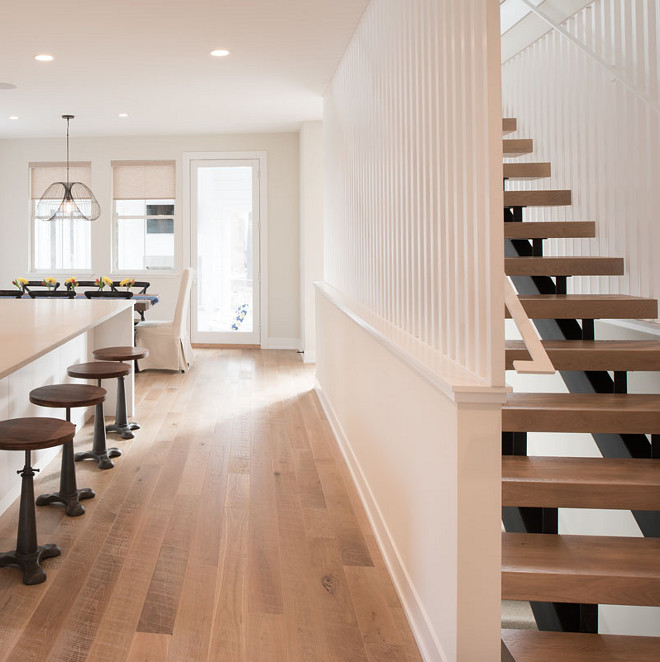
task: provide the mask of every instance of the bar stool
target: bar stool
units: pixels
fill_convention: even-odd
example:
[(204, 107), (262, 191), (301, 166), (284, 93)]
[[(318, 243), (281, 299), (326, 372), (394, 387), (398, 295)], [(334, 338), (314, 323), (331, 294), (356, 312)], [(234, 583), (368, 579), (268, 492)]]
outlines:
[[(122, 452), (116, 448), (106, 448), (106, 441), (103, 402), (96, 404), (94, 427), (94, 435), (93, 448), (89, 451), (76, 453), (74, 457), (75, 461), (80, 461), (84, 459), (95, 459), (100, 469), (110, 469), (115, 465), (110, 458), (120, 456)], [(122, 377), (130, 373), (130, 366), (121, 363), (111, 362), (88, 362), (67, 367), (67, 374), (72, 377), (84, 379), (96, 379), (100, 388), (102, 379), (108, 379)]]
[[(127, 419), (124, 376), (118, 377), (115, 423), (105, 427), (107, 432), (116, 432), (120, 434), (123, 439), (131, 439), (135, 437), (131, 430), (140, 429), (140, 425), (134, 422), (129, 423)], [(93, 354), (94, 358), (101, 361), (115, 361), (119, 362), (128, 361), (134, 361), (145, 358), (149, 355), (148, 349), (143, 347), (121, 346), (113, 347), (94, 349)]]
[[(106, 393), (105, 389), (95, 386), (84, 384), (58, 384), (40, 387), (32, 390), (29, 396), (30, 402), (40, 406), (66, 409), (66, 420), (70, 421), (70, 410), (74, 407), (84, 407), (98, 405), (105, 400)], [(75, 469), (74, 464), (73, 441), (63, 444), (62, 454), (59, 492), (41, 495), (36, 499), (36, 504), (40, 506), (59, 502), (65, 506), (67, 516), (74, 517), (84, 514), (85, 510), (79, 500), (93, 498), (95, 494), (91, 488), (77, 488)]]
[(31, 465), (31, 451), (61, 445), (72, 442), (75, 432), (75, 427), (71, 422), (53, 418), (40, 417), (11, 419), (0, 422), (0, 450), (25, 451), (25, 467), (18, 473), (22, 479), (16, 550), (0, 554), (0, 567), (17, 566), (23, 569), (23, 583), (30, 585), (42, 583), (46, 580), (46, 574), (39, 563), (44, 559), (59, 556), (62, 552), (56, 544), (38, 545), (37, 538), (33, 477), (36, 470)]

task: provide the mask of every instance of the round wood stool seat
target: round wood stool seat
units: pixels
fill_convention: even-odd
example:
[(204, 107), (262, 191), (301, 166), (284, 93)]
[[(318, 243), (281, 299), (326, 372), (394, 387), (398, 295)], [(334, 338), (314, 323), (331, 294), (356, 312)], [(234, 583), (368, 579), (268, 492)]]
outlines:
[(43, 386), (32, 390), (29, 397), (31, 402), (40, 406), (56, 408), (71, 408), (93, 406), (104, 401), (107, 393), (105, 389), (100, 387), (91, 385), (90, 384), (60, 384)]
[(38, 545), (37, 536), (33, 478), (35, 471), (31, 465), (31, 451), (61, 445), (72, 442), (75, 432), (75, 427), (71, 422), (53, 418), (28, 417), (0, 421), (0, 449), (11, 451), (23, 451), (25, 455), (25, 465), (19, 473), (22, 479), (16, 550), (0, 554), (0, 567), (17, 566), (23, 570), (23, 582), (29, 585), (41, 583), (46, 580), (46, 574), (40, 564), (43, 559), (59, 556), (62, 552), (56, 544)]
[(12, 451), (29, 451), (58, 446), (72, 440), (75, 433), (75, 426), (71, 423), (60, 419), (43, 417), (27, 417), (0, 421), (0, 449)]
[[(106, 427), (106, 432), (118, 432), (124, 440), (134, 438), (133, 430), (141, 428), (137, 422), (128, 422), (126, 410), (126, 403), (125, 386), (123, 378), (119, 378), (117, 385), (117, 395), (115, 419), (115, 423)], [(145, 358), (150, 354), (148, 348), (128, 346), (116, 346), (114, 347), (98, 348), (93, 351), (94, 358), (103, 361), (134, 361)], [(136, 369), (137, 372), (137, 363), (135, 363)]]
[(127, 361), (143, 359), (149, 355), (148, 349), (143, 347), (121, 346), (102, 348), (93, 350), (93, 355), (95, 359), (102, 361)]
[[(75, 461), (86, 459), (92, 459), (96, 460), (100, 469), (110, 469), (115, 465), (110, 458), (120, 456), (121, 452), (118, 448), (106, 448), (105, 422), (103, 408), (103, 403), (98, 403), (96, 407), (94, 429), (94, 440), (92, 450), (75, 454)], [(87, 379), (96, 379), (99, 388), (103, 379), (117, 378), (122, 380), (131, 370), (130, 366), (119, 362), (103, 361), (96, 361), (72, 365), (67, 368), (67, 374), (72, 377)]]
[(98, 380), (124, 377), (131, 372), (131, 367), (125, 364), (111, 361), (95, 361), (91, 362), (73, 365), (68, 367), (67, 374), (72, 377), (87, 379), (96, 379)]
[[(66, 409), (66, 420), (70, 422), (70, 408), (81, 407), (95, 406), (104, 402), (106, 394), (106, 390), (100, 387), (86, 384), (57, 384), (44, 386), (34, 389), (30, 392), (30, 402), (41, 406)], [(57, 503), (65, 505), (67, 515), (73, 517), (83, 515), (85, 510), (80, 501), (88, 498), (92, 498), (96, 495), (91, 488), (77, 488), (74, 460), (73, 441), (63, 444), (60, 477), (60, 487), (58, 492), (40, 495), (35, 502), (39, 506)]]

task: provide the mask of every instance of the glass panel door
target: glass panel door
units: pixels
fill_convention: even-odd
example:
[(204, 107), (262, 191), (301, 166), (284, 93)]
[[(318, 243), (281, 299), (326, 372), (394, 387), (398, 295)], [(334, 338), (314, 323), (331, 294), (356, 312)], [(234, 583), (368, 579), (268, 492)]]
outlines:
[(259, 305), (260, 300), (259, 275), (259, 160), (193, 160), (191, 164), (192, 236), (191, 240), (193, 263), (197, 273), (196, 295), (193, 299), (192, 334), (193, 343), (260, 344)]

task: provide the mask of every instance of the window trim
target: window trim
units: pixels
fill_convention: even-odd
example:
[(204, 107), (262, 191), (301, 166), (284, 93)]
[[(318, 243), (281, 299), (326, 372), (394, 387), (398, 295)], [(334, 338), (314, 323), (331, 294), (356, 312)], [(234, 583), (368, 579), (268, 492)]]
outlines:
[[(177, 164), (175, 160), (114, 160), (110, 163), (112, 180), (111, 191), (111, 242), (110, 271), (112, 275), (121, 276), (130, 276), (134, 275), (166, 277), (176, 275), (179, 269), (180, 255), (179, 244), (181, 233), (176, 192)], [(173, 200), (174, 211), (172, 215), (162, 216), (145, 215), (141, 216), (127, 216), (123, 218), (137, 218), (145, 220), (150, 217), (161, 218), (172, 218), (174, 222), (173, 240), (174, 244), (173, 257), (173, 266), (169, 268), (120, 269), (118, 264), (119, 260), (119, 241), (118, 224), (119, 216), (116, 209), (116, 200), (127, 200), (123, 198), (115, 198), (114, 187), (115, 168), (141, 166), (150, 166), (166, 165), (174, 167), (175, 188)], [(143, 200), (161, 200), (166, 198), (154, 196)]]
[[(28, 162), (28, 208), (29, 228), (28, 237), (29, 245), (27, 274), (36, 278), (52, 275), (57, 276), (80, 276), (93, 274), (93, 257), (94, 251), (93, 228), (90, 228), (89, 246), (90, 266), (82, 269), (70, 268), (37, 268), (36, 263), (36, 224), (37, 220), (34, 215), (35, 205), (39, 198), (33, 197), (32, 170), (36, 168), (50, 168), (55, 167), (66, 168), (66, 161), (46, 161), (42, 162)], [(92, 161), (74, 161), (69, 163), (70, 168), (88, 168), (90, 185), (92, 180)]]

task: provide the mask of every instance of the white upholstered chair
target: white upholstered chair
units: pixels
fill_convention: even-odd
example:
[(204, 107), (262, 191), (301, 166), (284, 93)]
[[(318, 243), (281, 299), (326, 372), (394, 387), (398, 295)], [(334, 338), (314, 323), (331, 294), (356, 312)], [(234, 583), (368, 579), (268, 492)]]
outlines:
[(194, 271), (189, 268), (184, 270), (180, 284), (174, 318), (172, 322), (160, 321), (147, 321), (139, 323), (136, 328), (136, 345), (148, 348), (150, 356), (139, 361), (139, 370), (152, 369), (165, 369), (181, 371), (185, 371), (193, 364), (193, 354), (187, 326), (191, 287), (193, 279)]

